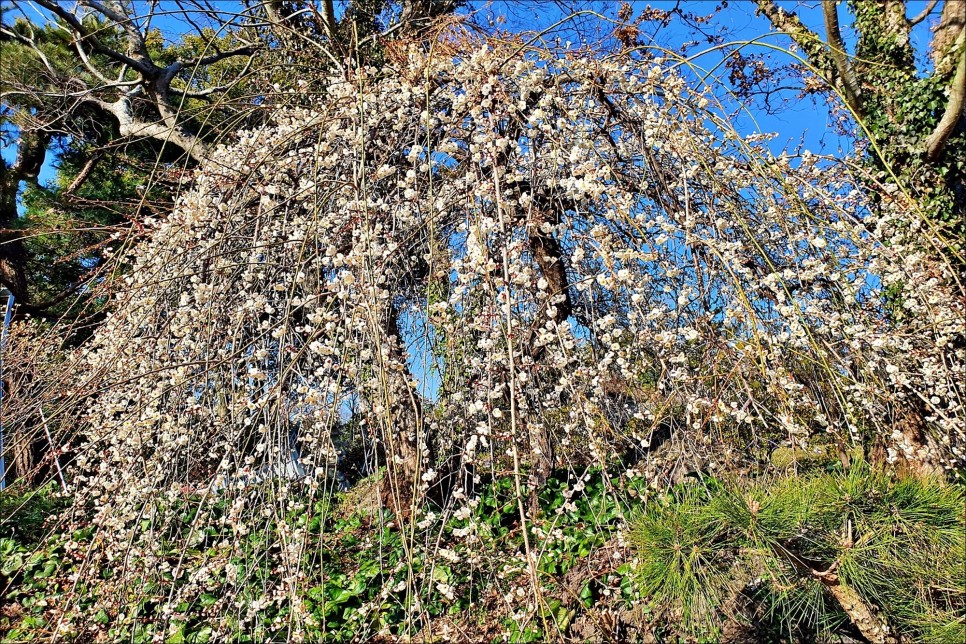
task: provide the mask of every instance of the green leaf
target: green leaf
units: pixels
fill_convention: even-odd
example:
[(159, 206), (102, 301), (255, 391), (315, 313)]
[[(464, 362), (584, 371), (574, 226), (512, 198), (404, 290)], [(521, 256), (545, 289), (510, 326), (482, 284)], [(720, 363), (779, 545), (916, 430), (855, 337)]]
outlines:
[(184, 628), (183, 624), (179, 624), (177, 630), (165, 640), (166, 644), (184, 644), (185, 642), (184, 634), (183, 629)]
[(450, 568), (446, 566), (437, 566), (433, 569), (432, 576), (433, 580), (435, 581), (447, 583), (450, 581), (452, 574)]
[(346, 590), (341, 588), (336, 588), (330, 592), (330, 602), (334, 604), (340, 604), (345, 602), (352, 598), (353, 594)]
[(18, 552), (6, 557), (3, 564), (0, 568), (0, 574), (10, 578), (12, 576), (23, 567), (23, 555)]
[(35, 575), (35, 578), (39, 578), (41, 579), (49, 577), (54, 574), (58, 567), (58, 562), (55, 560), (48, 560), (44, 565), (43, 570), (39, 572)]
[(590, 605), (593, 598), (593, 592), (588, 581), (582, 588), (579, 594), (579, 597), (584, 604), (588, 606)]

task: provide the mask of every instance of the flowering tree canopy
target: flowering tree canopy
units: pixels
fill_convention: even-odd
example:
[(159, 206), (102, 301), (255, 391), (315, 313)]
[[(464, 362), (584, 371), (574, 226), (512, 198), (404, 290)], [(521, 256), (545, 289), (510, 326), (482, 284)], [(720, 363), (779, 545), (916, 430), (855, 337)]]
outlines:
[[(383, 498), (404, 518), (427, 495), (459, 516), (472, 502), (480, 474), (513, 471), (520, 491), (537, 488), (554, 468), (625, 467), (662, 484), (686, 470), (750, 466), (779, 445), (820, 446), (846, 454), (855, 444), (883, 449), (887, 460), (947, 465), (963, 458), (964, 300), (956, 275), (924, 250), (916, 210), (897, 193), (870, 207), (850, 165), (804, 154), (773, 156), (761, 135), (740, 136), (719, 115), (713, 96), (691, 86), (670, 61), (628, 52), (604, 57), (530, 49), (518, 42), (478, 42), (459, 56), (447, 44), (392, 51), (392, 64), (334, 77), (313, 108), (275, 113), (272, 123), (212, 152), (170, 219), (155, 223), (150, 240), (117, 258), (132, 264), (114, 287), (108, 320), (85, 349), (76, 390), (95, 393), (77, 413), (76, 487), (104, 534), (89, 556), (127, 561), (117, 583), (134, 589), (162, 558), (158, 526), (169, 520), (163, 503), (190, 492), (205, 498), (238, 498), (224, 520), (240, 535), (289, 503), (284, 468), (295, 468), (321, 496), (355, 440), (368, 456), (364, 471), (385, 473)], [(281, 602), (294, 595), (303, 533), (284, 528), (268, 558), (292, 573), (265, 595)], [(255, 480), (271, 480), (275, 493), (259, 498), (265, 513), (242, 513)]]

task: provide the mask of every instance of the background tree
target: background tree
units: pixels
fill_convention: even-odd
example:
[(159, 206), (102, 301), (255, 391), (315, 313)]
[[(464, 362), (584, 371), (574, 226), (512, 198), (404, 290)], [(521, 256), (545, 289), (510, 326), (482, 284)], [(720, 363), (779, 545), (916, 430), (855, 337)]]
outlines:
[[(941, 234), (945, 252), (962, 268), (964, 260), (962, 241), (966, 219), (966, 120), (964, 114), (966, 87), (966, 4), (960, 0), (930, 0), (914, 10), (912, 3), (901, 0), (851, 0), (845, 4), (834, 0), (823, 0), (820, 11), (824, 32), (808, 28), (798, 14), (779, 5), (775, 0), (755, 0), (758, 9), (777, 30), (789, 36), (807, 60), (810, 70), (840, 94), (855, 120), (861, 125), (860, 139), (867, 137), (869, 164), (887, 173), (880, 179), (906, 193), (938, 228), (929, 235)], [(927, 57), (915, 45), (915, 36), (922, 36), (923, 27), (931, 23)], [(880, 185), (870, 186), (873, 191), (889, 192)], [(844, 21), (839, 6), (847, 7)], [(811, 88), (815, 91), (824, 91), (821, 86)]]
[[(1, 87), (4, 146), (16, 148), (16, 160), (2, 163), (3, 196), (0, 226), (4, 231), (0, 251), (0, 281), (14, 292), (24, 312), (63, 313), (60, 304), (78, 291), (82, 271), (99, 262), (93, 246), (104, 240), (106, 228), (139, 217), (144, 203), (163, 210), (182, 181), (182, 172), (204, 158), (209, 145), (248, 119), (254, 96), (247, 95), (243, 84), (261, 42), (229, 17), (204, 11), (180, 11), (188, 30), (177, 44), (167, 43), (153, 23), (164, 15), (156, 4), (139, 16), (129, 3), (82, 1), (73, 6), (42, 0), (37, 4), (49, 13), (40, 18), (16, 0), (4, 8), (0, 45), (4, 62)], [(56, 185), (44, 187), (38, 180), (40, 169), (52, 156), (60, 160)], [(21, 202), (18, 198), (23, 181), (28, 186)]]

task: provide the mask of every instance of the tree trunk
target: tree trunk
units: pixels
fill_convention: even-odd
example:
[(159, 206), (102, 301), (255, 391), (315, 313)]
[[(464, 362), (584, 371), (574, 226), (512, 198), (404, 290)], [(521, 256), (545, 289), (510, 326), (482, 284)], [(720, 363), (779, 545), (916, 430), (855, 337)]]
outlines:
[(17, 197), (21, 181), (36, 182), (46, 155), (46, 149), (51, 137), (46, 133), (34, 131), (21, 131), (16, 160), (11, 166), (0, 158), (0, 283), (11, 291), (19, 304), (28, 304), (29, 298), (26, 265), (27, 258), (21, 232), (15, 229), (19, 219), (17, 207)]
[[(14, 296), (17, 304), (26, 304), (29, 300), (26, 270), (26, 252), (19, 231), (5, 232), (0, 233), (0, 283), (9, 290)], [(5, 299), (0, 306), (6, 306)]]
[[(387, 475), (384, 481), (384, 496), (390, 503), (397, 515), (408, 515), (417, 495), (423, 457), (422, 410), (418, 392), (413, 388), (407, 364), (403, 341), (398, 324), (399, 309), (395, 304), (390, 304), (384, 314), (381, 326), (382, 342), (389, 347), (386, 359), (380, 362), (378, 358), (374, 366), (382, 370), (378, 390), (370, 392), (371, 404), (380, 406), (382, 410), (374, 419), (379, 429), (379, 437), (385, 449), (387, 464)], [(379, 351), (380, 347), (376, 346), (374, 350)]]
[(855, 589), (842, 583), (837, 579), (833, 581), (822, 579), (823, 582), (833, 597), (847, 615), (853, 624), (868, 641), (873, 644), (884, 644), (891, 641), (885, 624), (875, 615), (870, 607), (864, 602)]
[[(558, 210), (548, 203), (540, 205), (540, 209), (534, 212), (529, 228), (529, 248), (546, 284), (545, 291), (548, 297), (537, 317), (537, 325), (545, 325), (550, 322), (561, 324), (573, 313), (573, 303), (570, 296), (568, 279), (564, 262), (562, 248), (552, 232), (544, 232), (543, 227), (548, 224), (554, 226), (560, 223), (561, 218)], [(555, 464), (555, 457), (553, 441), (546, 423), (530, 424), (530, 438), (531, 446), (535, 453), (534, 466), (535, 489), (541, 488), (547, 481)], [(537, 347), (532, 337), (526, 350), (537, 364), (546, 352), (544, 346)]]

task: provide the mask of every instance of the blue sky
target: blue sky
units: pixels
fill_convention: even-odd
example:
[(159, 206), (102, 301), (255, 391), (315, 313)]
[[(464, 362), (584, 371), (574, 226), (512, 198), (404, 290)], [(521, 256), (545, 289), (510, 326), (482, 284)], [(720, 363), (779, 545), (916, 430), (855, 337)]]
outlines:
[[(733, 102), (725, 107), (738, 115), (731, 123), (741, 132), (748, 134), (758, 132), (778, 134), (770, 147), (776, 155), (786, 148), (793, 149), (800, 145), (814, 152), (834, 153), (848, 148), (848, 141), (841, 139), (832, 130), (827, 109), (823, 102), (808, 99), (794, 100), (795, 92), (789, 91), (783, 94), (793, 100), (783, 103), (775, 114), (766, 114), (754, 106), (748, 106), (749, 112), (741, 113), (739, 104)], [(732, 1), (725, 10), (719, 12), (705, 28), (712, 35), (722, 35), (725, 42), (750, 41), (761, 38), (760, 44), (747, 45), (742, 50), (744, 54), (767, 53), (777, 65), (795, 62), (790, 56), (784, 55), (765, 45), (786, 48), (791, 41), (778, 33), (762, 38), (772, 30), (766, 18), (756, 16), (752, 2)], [(491, 2), (473, 2), (483, 13), (487, 10), (507, 16), (506, 29), (511, 30), (544, 30), (565, 16), (553, 0), (526, 1), (514, 0), (495, 0)], [(713, 69), (714, 74), (727, 74), (722, 65), (726, 51), (707, 42), (691, 46), (687, 52), (695, 77)], [(695, 33), (675, 18), (664, 28), (643, 30), (653, 44), (674, 51), (680, 51), (685, 42), (696, 40)], [(631, 1), (635, 15), (649, 7), (670, 11), (679, 5), (683, 11), (697, 14), (711, 14), (720, 3), (704, 0), (678, 1), (674, 0)], [(603, 0), (578, 4), (614, 19), (620, 7), (620, 2)], [(579, 31), (562, 26), (559, 31), (577, 47), (581, 40)], [(814, 10), (801, 16), (810, 27), (820, 15)], [(592, 32), (586, 40), (592, 40), (595, 36)]]
[[(750, 113), (741, 113), (739, 105), (732, 103), (728, 108), (735, 116), (733, 123), (742, 133), (767, 132), (779, 135), (770, 145), (776, 154), (785, 148), (794, 149), (800, 145), (814, 152), (837, 153), (847, 148), (848, 142), (835, 135), (830, 126), (828, 111), (823, 103), (806, 99), (787, 102), (774, 114), (766, 114), (751, 107)], [(510, 32), (546, 30), (566, 17), (566, 0), (471, 0), (462, 11), (473, 11), (482, 22), (492, 16), (494, 26)], [(732, 1), (726, 10), (719, 12), (709, 30), (727, 30), (726, 41), (752, 40), (770, 32), (770, 26), (764, 18), (756, 17), (752, 3)], [(607, 23), (598, 21), (594, 16), (584, 16), (557, 26), (552, 32), (564, 43), (569, 41), (574, 49), (595, 39), (607, 28)], [(684, 42), (694, 39), (694, 34), (678, 20), (673, 20), (667, 27), (647, 31), (655, 44), (671, 50), (679, 50)], [(688, 51), (695, 74), (718, 67), (717, 74), (722, 72), (723, 51), (705, 44), (693, 47)], [(175, 40), (189, 27), (182, 18), (162, 13), (154, 17), (152, 24)], [(573, 6), (594, 11), (605, 17), (615, 18), (621, 3), (611, 0), (597, 0), (586, 2), (570, 2)], [(679, 3), (683, 10), (697, 14), (711, 13), (717, 6), (715, 2), (692, 0)], [(630, 2), (636, 14), (648, 7), (669, 10), (679, 4), (674, 0), (651, 0), (647, 2)], [(41, 181), (49, 181), (55, 177), (56, 158), (50, 155), (41, 172)], [(240, 10), (240, 4), (235, 0), (218, 0), (211, 4), (229, 14)], [(752, 45), (745, 48), (745, 52), (768, 52), (776, 61), (788, 62), (792, 59), (761, 46)], [(774, 34), (762, 41), (783, 47), (788, 45), (787, 39)], [(801, 16), (807, 24), (814, 23), (820, 12), (814, 10), (802, 12)], [(10, 162), (16, 151), (9, 145), (0, 151), (4, 158)], [(143, 9), (147, 6), (142, 0), (138, 0), (135, 5)]]

